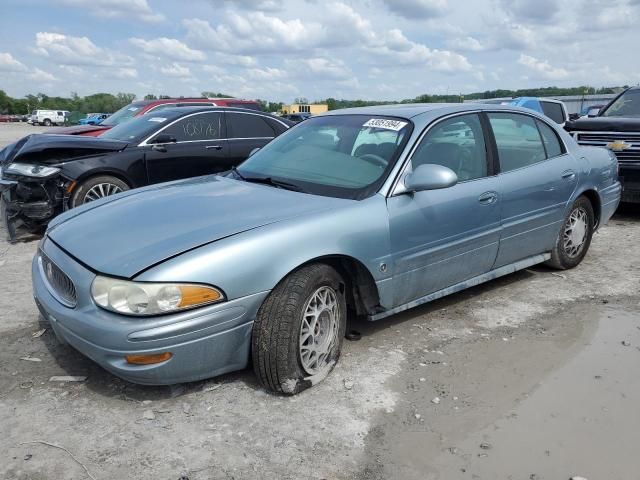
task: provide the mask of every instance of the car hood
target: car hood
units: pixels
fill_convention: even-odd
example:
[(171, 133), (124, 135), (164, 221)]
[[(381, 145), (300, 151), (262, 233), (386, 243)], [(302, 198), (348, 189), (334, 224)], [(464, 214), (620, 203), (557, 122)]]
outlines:
[(56, 164), (76, 158), (122, 150), (127, 147), (128, 143), (123, 141), (105, 139), (93, 137), (43, 134), (32, 134), (19, 142), (19, 147), (13, 151), (11, 160), (29, 163)]
[(105, 131), (109, 130), (112, 126), (100, 125), (76, 125), (68, 127), (60, 127), (54, 128), (48, 131), (54, 134), (69, 135), (94, 135), (102, 133)]
[(593, 117), (589, 118), (582, 118), (574, 121), (566, 122), (565, 129), (569, 131), (598, 131), (603, 132), (607, 131), (628, 132), (636, 132), (640, 131), (640, 118), (610, 117)]
[(203, 245), (250, 230), (298, 216), (351, 204), (354, 200), (345, 200), (300, 193), (216, 176), (208, 176), (189, 180), (158, 185), (128, 192), (71, 210), (52, 223), (47, 234), (50, 239), (82, 263), (97, 272), (120, 277), (131, 278), (162, 261)]

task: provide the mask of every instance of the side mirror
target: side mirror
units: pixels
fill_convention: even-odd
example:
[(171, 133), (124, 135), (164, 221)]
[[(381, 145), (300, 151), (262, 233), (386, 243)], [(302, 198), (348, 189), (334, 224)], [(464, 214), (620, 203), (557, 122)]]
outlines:
[(447, 188), (454, 186), (458, 181), (456, 173), (452, 170), (444, 166), (435, 164), (423, 164), (418, 167), (412, 172), (405, 176), (404, 180), (404, 184), (407, 190), (411, 192), (417, 192), (427, 190), (431, 190)]
[(588, 117), (591, 118), (597, 117), (600, 111), (600, 109), (593, 109), (588, 111)]
[(252, 156), (260, 150), (260, 148), (259, 147), (255, 147), (257, 148), (252, 149), (249, 154), (248, 158)]
[(579, 119), (580, 115), (577, 113), (573, 113), (569, 115), (569, 120), (573, 121)]
[(156, 144), (161, 144), (176, 143), (176, 138), (168, 134), (160, 134), (154, 138), (151, 142), (152, 143), (158, 145)]

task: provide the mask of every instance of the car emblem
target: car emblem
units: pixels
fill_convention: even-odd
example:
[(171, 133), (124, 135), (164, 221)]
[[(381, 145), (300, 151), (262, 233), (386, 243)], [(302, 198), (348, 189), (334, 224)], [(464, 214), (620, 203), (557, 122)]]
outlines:
[(616, 141), (608, 143), (606, 146), (613, 151), (617, 152), (626, 150), (627, 149), (632, 147), (632, 145), (623, 140), (616, 140)]

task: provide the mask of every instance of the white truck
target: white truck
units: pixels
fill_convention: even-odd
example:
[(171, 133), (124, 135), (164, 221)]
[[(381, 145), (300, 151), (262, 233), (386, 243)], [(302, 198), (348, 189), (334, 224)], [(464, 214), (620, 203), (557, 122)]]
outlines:
[(46, 126), (57, 125), (64, 125), (66, 117), (69, 113), (68, 111), (50, 110), (34, 110), (29, 118), (28, 123), (35, 125), (42, 125)]

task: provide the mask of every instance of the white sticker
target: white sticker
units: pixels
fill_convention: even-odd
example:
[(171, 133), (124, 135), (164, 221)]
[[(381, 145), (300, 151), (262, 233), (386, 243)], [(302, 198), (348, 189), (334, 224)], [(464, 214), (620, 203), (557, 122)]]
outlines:
[(386, 129), (396, 131), (400, 130), (407, 125), (408, 122), (397, 120), (374, 118), (367, 121), (363, 126), (365, 127), (369, 127)]
[(159, 117), (153, 117), (148, 119), (149, 122), (156, 122), (161, 123), (167, 120), (165, 119), (167, 118)]
[(140, 107), (132, 107), (128, 108), (128, 110), (134, 112), (140, 109)]

